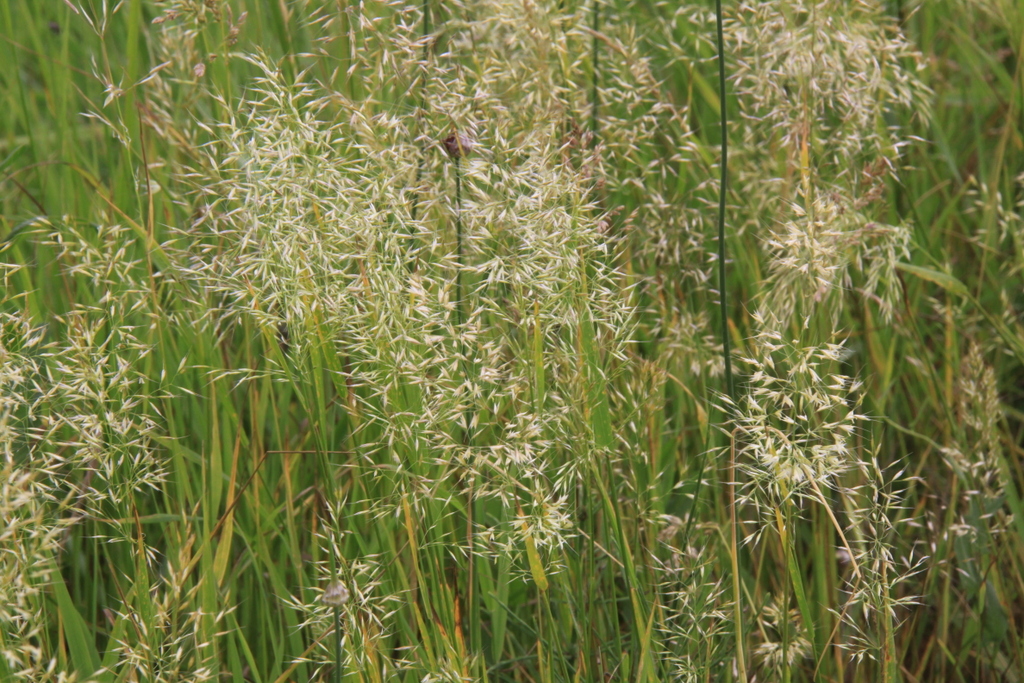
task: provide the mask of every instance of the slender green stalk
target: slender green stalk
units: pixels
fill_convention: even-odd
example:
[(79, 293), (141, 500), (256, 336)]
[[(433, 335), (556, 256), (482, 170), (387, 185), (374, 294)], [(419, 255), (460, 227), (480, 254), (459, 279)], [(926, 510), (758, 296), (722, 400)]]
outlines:
[(324, 603), (332, 608), (333, 616), (333, 625), (334, 655), (335, 664), (332, 677), (333, 683), (340, 683), (343, 677), (343, 669), (344, 663), (342, 649), (342, 640), (343, 636), (341, 614), (342, 606), (351, 598), (350, 593), (344, 583), (338, 579), (327, 586), (321, 598)]
[(728, 396), (735, 401), (735, 390), (732, 369), (728, 320), (729, 315), (727, 302), (725, 224), (727, 184), (728, 178), (728, 141), (725, 67), (722, 10), (721, 0), (716, 0), (717, 44), (719, 68), (719, 88), (721, 135), (721, 174), (719, 192), (718, 233), (718, 247), (719, 295), (722, 324), (721, 330), (725, 368), (725, 374)]
[(591, 114), (591, 131), (593, 135), (592, 143), (596, 146), (599, 130), (599, 69), (600, 45), (599, 41), (600, 19), (600, 0), (593, 0), (592, 9), (592, 69)]
[(334, 615), (335, 664), (333, 679), (335, 683), (340, 683), (342, 679), (343, 675), (342, 642), (341, 619), (340, 613), (341, 609), (340, 605), (335, 605), (333, 609)]
[[(721, 135), (721, 172), (719, 192), (718, 231), (718, 261), (721, 328), (727, 394), (733, 402), (736, 397), (732, 372), (729, 334), (726, 277), (725, 219), (728, 172), (728, 140), (723, 25), (721, 0), (716, 0), (716, 19), (719, 72), (719, 88)], [(736, 638), (736, 659), (740, 681), (747, 681), (743, 642), (742, 613), (740, 599), (740, 582), (738, 561), (737, 524), (735, 489), (736, 484), (735, 445), (733, 439), (730, 473), (731, 552), (732, 559), (734, 614)]]
[(728, 487), (730, 522), (730, 555), (732, 575), (733, 603), (733, 613), (736, 643), (736, 660), (739, 680), (745, 683), (748, 679), (746, 669), (743, 638), (744, 634), (742, 623), (742, 608), (740, 600), (741, 592), (741, 581), (739, 563), (738, 523), (736, 493), (736, 469), (735, 436), (731, 438), (730, 453), (730, 468), (729, 472), (730, 480)]
[(423, 80), (421, 84), (421, 114), (425, 112), (426, 108), (426, 69), (430, 55), (431, 43), (429, 39), (432, 30), (430, 0), (423, 0), (422, 9), (421, 40), (423, 40), (423, 47), (422, 52)]
[[(780, 663), (783, 683), (791, 683), (790, 652), (793, 637), (789, 606), (791, 601), (795, 578), (791, 575), (790, 580), (783, 582), (783, 596), (781, 604), (780, 619), (782, 642), (782, 654)], [(783, 553), (787, 567), (792, 567), (795, 561), (792, 535), (793, 525), (792, 505), (787, 502), (779, 527)]]
[[(422, 79), (420, 85), (420, 94), (419, 111), (417, 112), (418, 126), (423, 127), (426, 118), (427, 100), (427, 70), (430, 51), (430, 43), (429, 38), (431, 30), (430, 0), (423, 0), (422, 7), (422, 21), (421, 38), (423, 42), (422, 59)], [(419, 204), (419, 188), (423, 173), (424, 167), (423, 149), (416, 169), (415, 182), (413, 186), (414, 199), (411, 211), (411, 217), (413, 222), (417, 220)]]
[[(468, 145), (463, 146), (462, 139), (456, 135), (456, 143), (460, 153), (454, 156), (456, 188), (455, 192), (456, 244), (455, 302), (456, 314), (456, 332), (459, 336), (459, 352), (462, 359), (462, 369), (464, 376), (469, 374), (468, 360), (466, 350), (463, 327), (465, 323), (463, 281), (462, 273), (463, 263), (462, 181), (462, 155), (468, 151)], [(463, 443), (468, 446), (472, 440), (472, 430), (473, 410), (470, 406), (464, 416)]]
[(456, 185), (455, 196), (456, 242), (456, 263), (457, 263), (455, 288), (456, 292), (456, 317), (457, 325), (460, 329), (464, 322), (463, 313), (462, 269), (463, 261), (463, 236), (462, 213), (462, 180), (461, 155), (455, 159), (455, 181)]

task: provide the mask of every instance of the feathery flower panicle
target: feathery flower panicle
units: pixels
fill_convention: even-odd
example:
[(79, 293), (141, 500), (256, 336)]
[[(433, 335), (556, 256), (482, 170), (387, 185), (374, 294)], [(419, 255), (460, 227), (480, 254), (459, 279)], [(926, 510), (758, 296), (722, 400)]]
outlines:
[(853, 557), (847, 559), (855, 570), (849, 579), (846, 604), (838, 615), (848, 631), (839, 644), (857, 661), (866, 657), (883, 661), (892, 635), (899, 626), (903, 611), (919, 602), (917, 596), (908, 592), (904, 584), (921, 570), (925, 558), (898, 557), (895, 551), (899, 533), (893, 521), (906, 514), (893, 488), (905, 475), (905, 471), (887, 472), (881, 467), (876, 453), (859, 460), (857, 468), (864, 484), (844, 494), (850, 502), (847, 511), (849, 523), (847, 537), (851, 538)]
[[(894, 265), (909, 254), (910, 231), (904, 225), (890, 226), (876, 220), (887, 181), (895, 176), (900, 166), (900, 149), (910, 141), (890, 122), (894, 114), (905, 112), (927, 118), (930, 93), (911, 66), (923, 61), (877, 1), (798, 0), (741, 2), (726, 22), (725, 31), (734, 63), (731, 71), (740, 111), (731, 140), (730, 169), (732, 191), (743, 200), (729, 210), (736, 230), (761, 233), (771, 275), (759, 298), (764, 320), (784, 326), (795, 320), (807, 326), (817, 310), (826, 314), (825, 330), (835, 326), (843, 307), (835, 295), (852, 285), (850, 266), (863, 273), (862, 295), (878, 304), (882, 318), (889, 322), (900, 293)], [(689, 15), (709, 34), (707, 13), (694, 10)]]
[(45, 333), (44, 329), (33, 325), (26, 316), (0, 311), (0, 442), (5, 462), (15, 465), (15, 452), (22, 447), (27, 435), (23, 432), (26, 421), (31, 417), (35, 394), (33, 384), (37, 379), (39, 371), (38, 357)]
[[(772, 678), (778, 678), (784, 668), (794, 667), (813, 654), (813, 649), (804, 629), (799, 611), (795, 609), (789, 609), (787, 613), (783, 612), (786, 608), (781, 605), (777, 596), (771, 596), (758, 614), (759, 631), (762, 635), (762, 640), (754, 650), (754, 654)], [(788, 630), (787, 637), (782, 635)]]
[(159, 489), (165, 477), (165, 466), (153, 441), (157, 428), (156, 421), (142, 409), (146, 395), (140, 389), (145, 386), (138, 364), (152, 349), (139, 342), (132, 327), (111, 325), (109, 320), (86, 311), (76, 311), (59, 320), (67, 329), (66, 345), (52, 346), (42, 355), (47, 365), (45, 381), (48, 387), (40, 401), (48, 407), (31, 431), (36, 442), (34, 463), (45, 476), (45, 484), (55, 504), (60, 504), (69, 491), (69, 476), (84, 475), (75, 497), (75, 506), (99, 518), (124, 520), (126, 527), (116, 533), (122, 538), (133, 539), (128, 506), (137, 494)]
[[(158, 568), (155, 562), (144, 575), (138, 576), (139, 588), (148, 597), (145, 605), (134, 603), (122, 604), (114, 612), (117, 621), (131, 627), (114, 632), (117, 637), (111, 641), (110, 648), (118, 654), (116, 672), (130, 679), (169, 683), (180, 681), (187, 683), (204, 683), (217, 679), (217, 643), (208, 634), (223, 635), (232, 606), (212, 612), (205, 611), (210, 599), (202, 594), (210, 588), (205, 582), (215, 580), (212, 575), (193, 574), (192, 568), (196, 560), (194, 543), (197, 533), (189, 520), (170, 524), (167, 531), (181, 541), (175, 554), (164, 558)], [(224, 594), (217, 600), (231, 605), (231, 594)]]
[(870, 220), (856, 208), (856, 204), (837, 192), (817, 194), (809, 211), (793, 203), (791, 218), (768, 230), (764, 243), (769, 256), (770, 275), (761, 300), (763, 322), (785, 326), (795, 319), (807, 327), (818, 312), (825, 312), (832, 327), (836, 325), (843, 305), (836, 299), (852, 286), (852, 271), (859, 271), (863, 278), (862, 291), (878, 302), (884, 320), (889, 321), (895, 306), (900, 301), (901, 291), (896, 273), (897, 263), (909, 257), (910, 230), (903, 226), (889, 226)]
[(531, 539), (540, 548), (560, 549), (567, 541), (567, 532), (572, 529), (572, 520), (565, 511), (567, 502), (563, 499), (549, 499), (538, 501), (531, 505), (530, 513), (521, 513), (513, 523), (518, 529), (522, 540)]
[(812, 166), (828, 166), (833, 177), (851, 165), (855, 170), (883, 158), (892, 169), (901, 140), (891, 127), (877, 125), (888, 111), (913, 108), (925, 116), (928, 91), (915, 72), (906, 70), (904, 63), (921, 63), (921, 58), (875, 0), (787, 0), (783, 2), (743, 1), (730, 21), (728, 33), (735, 59), (733, 77), (742, 105), (746, 143), (752, 145), (774, 140), (787, 149), (791, 167), (801, 167), (800, 155), (810, 155)]
[(805, 347), (797, 340), (786, 342), (778, 332), (762, 331), (753, 341), (754, 356), (743, 359), (750, 371), (747, 394), (732, 408), (743, 460), (739, 467), (749, 478), (743, 498), (771, 517), (775, 508), (800, 498), (820, 498), (819, 490), (837, 487), (842, 474), (851, 469), (856, 461), (853, 442), (859, 423), (867, 418), (858, 412), (860, 383), (836, 372), (845, 352), (841, 344)]
[(660, 522), (666, 526), (659, 535), (659, 541), (669, 553), (668, 559), (657, 566), (663, 579), (661, 589), (665, 598), (666, 618), (661, 624), (663, 656), (673, 674), (675, 680), (691, 683), (707, 680), (710, 671), (716, 671), (731, 658), (732, 654), (729, 650), (729, 636), (732, 631), (728, 596), (723, 577), (717, 574), (713, 546), (710, 541), (719, 530), (710, 525), (697, 525), (697, 538), (685, 539), (693, 542), (685, 547), (679, 543), (682, 529), (687, 526), (683, 519), (667, 516)]
[(967, 186), (966, 197), (968, 204), (964, 211), (965, 215), (976, 218), (978, 222), (973, 238), (980, 248), (985, 248), (989, 228), (986, 224), (986, 218), (992, 220), (997, 231), (999, 244), (1006, 242), (1007, 238), (1019, 235), (1024, 227), (1024, 173), (1020, 173), (1014, 180), (1014, 190), (1017, 197), (1016, 201), (1008, 201), (998, 189), (993, 190), (989, 183), (981, 182), (973, 176), (966, 179)]
[[(824, 492), (831, 489), (849, 503), (845, 508), (849, 523), (845, 533), (839, 526), (842, 553), (849, 558), (852, 574), (849, 580), (847, 605), (837, 613), (849, 632), (842, 642), (855, 658), (868, 657), (882, 659), (898, 617), (896, 609), (915, 603), (913, 595), (899, 595), (894, 589), (917, 571), (913, 561), (899, 562), (894, 554), (895, 529), (892, 521), (899, 511), (899, 497), (889, 489), (904, 474), (900, 472), (885, 479), (875, 457), (866, 458), (858, 451), (857, 432), (866, 416), (857, 412), (860, 404), (859, 383), (837, 372), (845, 351), (842, 345), (806, 346), (795, 340), (786, 343), (778, 332), (762, 330), (754, 340), (755, 356), (744, 360), (751, 370), (748, 393), (732, 408), (742, 462), (738, 466), (747, 478), (738, 502), (758, 509), (762, 520), (747, 540), (757, 542), (779, 519), (780, 510), (795, 511), (800, 500), (812, 500), (821, 505), (831, 505)], [(776, 640), (765, 640), (756, 651), (769, 667), (792, 666), (810, 650), (805, 640), (791, 634), (788, 651)], [(844, 483), (851, 474), (858, 473), (862, 483), (853, 489)], [(790, 616), (789, 628), (800, 622), (796, 616)], [(828, 513), (834, 524), (839, 525), (833, 513)]]
[(54, 580), (62, 580), (54, 570), (53, 560), (59, 550), (63, 526), (48, 504), (48, 498), (39, 486), (31, 469), (14, 464), (8, 449), (4, 462), (0, 464), (0, 519), (5, 520), (0, 528), (0, 619), (3, 647), (0, 653), (17, 680), (37, 680), (56, 663), (49, 652), (40, 646), (48, 629), (47, 609), (48, 585)]
[(999, 424), (1004, 412), (998, 389), (995, 371), (985, 360), (983, 350), (975, 341), (969, 347), (961, 362), (960, 374), (956, 383), (957, 407), (964, 434), (963, 443), (945, 448), (943, 453), (949, 463), (958, 475), (966, 478), (971, 489), (985, 492), (989, 497), (996, 498), (1002, 495), (1003, 486), (999, 462), (1004, 457)]
[[(597, 454), (588, 422), (577, 414), (594, 378), (578, 361), (579, 334), (584, 321), (594, 326), (595, 342), (611, 364), (622, 365), (632, 312), (613, 266), (616, 251), (602, 231), (588, 186), (575, 169), (562, 163), (552, 125), (520, 121), (486, 98), (476, 102), (487, 116), (473, 126), (472, 143), (460, 145), (459, 170), (440, 165), (436, 174), (461, 173), (462, 197), (458, 205), (431, 206), (432, 189), (423, 189), (417, 215), (408, 183), (416, 176), (416, 151), (406, 143), (409, 132), (399, 120), (372, 113), (373, 103), (340, 102), (345, 115), (327, 121), (339, 100), (307, 83), (289, 83), (262, 57), (249, 58), (262, 72), (254, 94), (205, 152), (214, 175), (198, 189), (209, 205), (204, 222), (192, 228), (191, 276), (225, 302), (225, 315), (251, 317), (272, 336), (285, 324), (293, 362), (270, 370), (281, 375), (306, 367), (306, 359), (320, 353), (339, 354), (350, 362), (343, 380), (353, 387), (360, 417), (372, 423), (379, 437), (358, 447), (369, 478), (388, 478), (392, 492), (370, 502), (373, 515), (390, 516), (403, 491), (416, 500), (436, 494), (438, 484), (465, 477), (464, 466), (480, 476), (473, 495), (501, 499), (508, 532), (515, 531), (516, 504), (562, 500)], [(541, 538), (557, 546), (567, 526), (561, 504), (546, 505), (548, 511), (536, 517)], [(463, 75), (440, 73), (430, 83), (453, 103), (465, 104)], [(489, 443), (467, 444), (468, 435), (487, 431)], [(520, 477), (531, 481), (531, 496), (521, 501)], [(499, 421), (495, 416), (513, 409), (520, 418)], [(461, 242), (456, 242), (452, 214), (457, 212)], [(455, 284), (458, 274), (467, 285), (460, 296)]]
[[(20, 678), (36, 680), (56, 664), (42, 644), (47, 610), (43, 603), (50, 583), (64, 580), (55, 571), (60, 553), (76, 523), (88, 514), (99, 520), (129, 518), (128, 505), (141, 491), (157, 489), (163, 481), (163, 465), (150, 441), (156, 425), (141, 405), (145, 396), (145, 382), (136, 365), (150, 350), (133, 335), (138, 330), (129, 322), (141, 322), (147, 314), (146, 289), (138, 284), (139, 267), (125, 255), (134, 245), (118, 226), (43, 225), (34, 233), (57, 248), (64, 277), (70, 283), (97, 294), (93, 305), (79, 304), (62, 316), (54, 316), (48, 329), (32, 325), (27, 315), (0, 312), (0, 446), (4, 455), (0, 473), (0, 506), (6, 529), (0, 533), (0, 581), (4, 607), (0, 614), (6, 660)], [(95, 527), (118, 541), (133, 535), (116, 521)]]
[[(57, 251), (63, 278), (94, 293), (95, 300), (73, 305), (67, 313), (53, 316), (47, 329), (33, 327), (27, 318), (6, 314), (0, 323), (0, 388), (5, 389), (0, 404), (0, 439), (7, 463), (22, 469), (32, 479), (34, 492), (47, 500), (39, 505), (55, 518), (70, 523), (88, 513), (100, 519), (128, 519), (126, 504), (139, 492), (156, 490), (164, 479), (164, 467), (151, 439), (157, 424), (145, 408), (147, 382), (138, 364), (152, 350), (136, 335), (141, 324), (150, 322), (149, 288), (139, 283), (142, 267), (126, 255), (137, 246), (121, 226), (52, 224), (48, 220), (39, 222), (34, 233)], [(114, 538), (131, 537), (131, 533), (113, 526)]]
[(159, 25), (171, 21), (189, 22), (198, 25), (206, 22), (219, 20), (227, 4), (224, 0), (158, 0), (162, 13), (154, 19), (153, 23)]

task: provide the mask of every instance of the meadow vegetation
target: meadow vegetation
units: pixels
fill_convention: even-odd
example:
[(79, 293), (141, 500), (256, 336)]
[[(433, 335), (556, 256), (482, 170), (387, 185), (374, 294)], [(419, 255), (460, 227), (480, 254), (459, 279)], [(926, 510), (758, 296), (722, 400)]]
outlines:
[[(777, 681), (1020, 681), (1024, 675), (1024, 223), (1024, 6), (1011, 0), (727, 0), (721, 12), (724, 62), (718, 58), (716, 5), (705, 0), (6, 0), (0, 3), (0, 577), (0, 681), (461, 683)], [(723, 176), (722, 107), (730, 146)]]

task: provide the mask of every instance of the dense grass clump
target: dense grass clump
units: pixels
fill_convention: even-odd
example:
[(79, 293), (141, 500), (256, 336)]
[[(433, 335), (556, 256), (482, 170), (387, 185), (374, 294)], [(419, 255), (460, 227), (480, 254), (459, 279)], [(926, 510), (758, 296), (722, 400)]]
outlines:
[(347, 0), (9, 0), (0, 10), (0, 258), (0, 681), (509, 681), (1017, 681), (1024, 671), (1024, 526), (1020, 379), (1024, 374), (1024, 206), (1022, 10), (1011, 1), (774, 0), (724, 3), (603, 0), (354, 3)]

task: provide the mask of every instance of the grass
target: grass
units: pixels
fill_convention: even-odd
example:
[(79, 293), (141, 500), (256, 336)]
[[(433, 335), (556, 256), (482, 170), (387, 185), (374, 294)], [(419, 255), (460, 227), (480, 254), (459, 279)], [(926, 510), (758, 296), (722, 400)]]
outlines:
[[(1023, 669), (1024, 525), (1022, 454), (1022, 72), (1024, 14), (1006, 0), (723, 3), (726, 97), (721, 97), (713, 4), (628, 0), (504, 3), (137, 0), (0, 3), (0, 273), (0, 511), (0, 680), (191, 681), (641, 681), (1018, 681)], [(729, 145), (724, 242), (717, 238), (724, 114)]]

